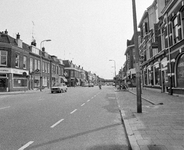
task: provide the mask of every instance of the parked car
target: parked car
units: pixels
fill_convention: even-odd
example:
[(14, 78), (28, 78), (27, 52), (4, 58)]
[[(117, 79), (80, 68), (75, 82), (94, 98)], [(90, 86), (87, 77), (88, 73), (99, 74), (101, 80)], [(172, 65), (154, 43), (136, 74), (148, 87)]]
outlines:
[(89, 83), (88, 87), (89, 86), (90, 87), (94, 87), (94, 84), (93, 83)]
[(58, 83), (54, 85), (51, 89), (51, 93), (54, 93), (59, 92), (59, 93), (63, 92), (67, 92), (67, 87), (65, 83)]

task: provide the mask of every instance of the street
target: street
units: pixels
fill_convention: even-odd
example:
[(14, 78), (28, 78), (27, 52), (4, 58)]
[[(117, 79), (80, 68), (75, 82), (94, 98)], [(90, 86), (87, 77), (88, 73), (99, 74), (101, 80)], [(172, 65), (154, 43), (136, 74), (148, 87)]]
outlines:
[(37, 92), (12, 95), (0, 95), (0, 150), (51, 150), (94, 150), (109, 149), (124, 150), (128, 150), (128, 145), (123, 126), (121, 122), (117, 101), (113, 86), (103, 86), (101, 91), (97, 86), (93, 87), (70, 87), (66, 93), (57, 93), (51, 94), (50, 91)]

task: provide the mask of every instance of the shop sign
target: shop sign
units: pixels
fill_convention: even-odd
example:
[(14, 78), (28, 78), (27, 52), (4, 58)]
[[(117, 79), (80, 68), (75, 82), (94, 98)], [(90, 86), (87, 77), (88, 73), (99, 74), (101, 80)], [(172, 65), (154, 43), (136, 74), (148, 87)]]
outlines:
[(11, 68), (0, 68), (0, 73), (11, 73)]
[(17, 69), (9, 68), (0, 68), (0, 73), (10, 73), (19, 74), (23, 74), (23, 72), (26, 72), (28, 75), (28, 71), (26, 70)]

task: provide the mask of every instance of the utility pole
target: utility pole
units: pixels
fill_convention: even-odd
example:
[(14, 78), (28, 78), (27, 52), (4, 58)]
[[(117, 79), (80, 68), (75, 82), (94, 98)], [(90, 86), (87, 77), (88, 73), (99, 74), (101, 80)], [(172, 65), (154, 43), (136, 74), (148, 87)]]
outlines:
[(136, 84), (137, 100), (137, 113), (142, 113), (142, 107), (141, 92), (141, 75), (140, 66), (139, 55), (138, 40), (137, 25), (136, 9), (136, 7), (135, 0), (132, 0), (132, 6), (133, 14), (133, 18), (134, 34), (134, 43), (135, 47), (134, 45), (135, 51), (135, 59), (136, 75)]

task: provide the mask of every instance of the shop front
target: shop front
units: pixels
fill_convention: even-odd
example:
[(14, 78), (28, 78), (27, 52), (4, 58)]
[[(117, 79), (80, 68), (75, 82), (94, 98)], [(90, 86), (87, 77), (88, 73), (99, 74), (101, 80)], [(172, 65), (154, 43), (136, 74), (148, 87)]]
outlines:
[(0, 68), (0, 92), (4, 92), (4, 91), (8, 92), (11, 91), (15, 91), (28, 90), (28, 79), (29, 79), (28, 75), (28, 71), (26, 70), (11, 68)]

